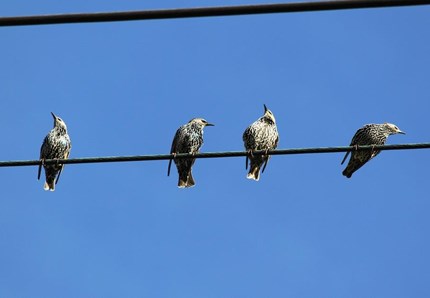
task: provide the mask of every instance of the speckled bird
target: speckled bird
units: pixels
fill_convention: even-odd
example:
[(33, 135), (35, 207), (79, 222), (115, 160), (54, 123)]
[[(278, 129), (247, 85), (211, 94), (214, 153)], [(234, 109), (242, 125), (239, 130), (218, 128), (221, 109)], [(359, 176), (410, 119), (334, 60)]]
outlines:
[(38, 173), (38, 179), (40, 179), (41, 171), (41, 166), (43, 165), (45, 172), (46, 180), (44, 185), (44, 189), (46, 190), (55, 191), (55, 185), (58, 181), (61, 173), (63, 169), (64, 165), (60, 164), (53, 164), (45, 165), (43, 160), (50, 159), (67, 159), (69, 156), (71, 148), (71, 141), (67, 132), (67, 127), (63, 120), (51, 112), (54, 119), (54, 128), (49, 132), (45, 138), (41, 147), (40, 154), (40, 158), (41, 162), (39, 166)]
[(249, 160), (250, 168), (246, 178), (258, 181), (260, 177), (260, 170), (264, 163), (262, 171), (263, 173), (270, 157), (268, 154), (260, 155), (253, 155), (252, 152), (258, 150), (272, 150), (277, 148), (279, 137), (275, 118), (272, 112), (264, 104), (264, 115), (257, 120), (248, 127), (246, 129), (243, 134), (243, 139), (245, 148), (248, 153), (246, 160), (246, 169), (248, 166), (248, 158)]
[[(382, 124), (369, 124), (365, 125), (356, 132), (351, 141), (350, 146), (354, 146), (356, 147), (366, 145), (384, 145), (389, 135), (398, 134), (405, 134), (405, 132), (401, 131), (396, 125), (388, 123)], [(360, 168), (366, 163), (380, 153), (380, 150), (364, 150), (360, 151), (352, 151), (351, 157), (347, 166), (342, 174), (348, 178), (350, 178), (354, 172)], [(350, 152), (347, 152), (342, 160), (341, 164), (343, 164), (347, 158)]]
[[(214, 126), (214, 124), (208, 123), (204, 118), (194, 118), (177, 130), (173, 140), (170, 153), (174, 155), (174, 156), (179, 153), (190, 153), (194, 154), (199, 152), (199, 150), (203, 143), (203, 129), (207, 126)], [(195, 182), (192, 175), (192, 167), (195, 161), (195, 158), (179, 158), (177, 159), (173, 158), (177, 168), (179, 176), (178, 187), (183, 188), (191, 187), (195, 185)], [(170, 175), (171, 161), (170, 159), (168, 169), (168, 176)]]

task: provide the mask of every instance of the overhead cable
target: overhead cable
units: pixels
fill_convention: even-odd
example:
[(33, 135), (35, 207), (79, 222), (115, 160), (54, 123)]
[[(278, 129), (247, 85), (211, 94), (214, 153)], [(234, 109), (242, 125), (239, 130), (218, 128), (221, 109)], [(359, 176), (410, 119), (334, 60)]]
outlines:
[[(365, 146), (353, 147), (355, 146), (331, 147), (301, 148), (271, 150), (267, 151), (268, 155), (282, 155), (305, 154), (336, 153), (357, 150), (400, 150), (423, 149), (430, 149), (430, 143), (413, 143), (411, 144), (375, 145), (371, 146)], [(43, 164), (73, 164), (96, 163), (121, 162), (152, 161), (150, 160), (169, 160), (173, 158), (172, 154), (163, 154), (161, 155), (145, 155), (123, 156), (96, 157), (74, 158), (64, 160), (64, 159), (45, 160)], [(215, 158), (238, 157), (245, 157), (250, 153), (243, 151), (229, 151), (227, 152), (212, 152), (192, 154), (177, 154), (174, 158), (188, 158), (192, 157), (197, 158)], [(0, 167), (36, 166), (40, 164), (41, 160), (17, 160), (13, 161), (0, 161)], [(265, 149), (261, 151), (253, 151), (252, 155), (261, 155), (266, 154)]]
[(56, 14), (52, 15), (17, 16), (7, 17), (0, 17), (0, 26), (17, 26), (40, 25), (78, 23), (109, 22), (145, 20), (170, 19), (192, 18), (201, 17), (214, 17), (265, 14), (302, 12), (338, 10), (352, 9), (375, 8), (406, 6), (426, 5), (430, 5), (430, 0), (341, 0), (339, 1), (294, 2), (290, 3), (262, 4), (211, 7), (183, 8), (150, 10), (109, 12), (87, 13)]

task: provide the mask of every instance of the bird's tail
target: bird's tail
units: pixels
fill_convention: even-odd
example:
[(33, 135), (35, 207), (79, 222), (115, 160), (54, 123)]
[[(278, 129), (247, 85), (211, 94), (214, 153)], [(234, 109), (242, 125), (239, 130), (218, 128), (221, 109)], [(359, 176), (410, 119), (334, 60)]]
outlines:
[(247, 179), (252, 179), (256, 181), (259, 181), (260, 175), (260, 165), (258, 164), (251, 164), (251, 166), (248, 174), (247, 175)]
[(54, 191), (55, 189), (55, 180), (59, 171), (50, 167), (45, 167), (45, 177), (44, 190), (48, 191)]
[(50, 190), (48, 191), (54, 191), (55, 189), (55, 177), (51, 177), (47, 178), (44, 184), (44, 190), (46, 191)]
[(351, 159), (348, 164), (347, 166), (342, 173), (342, 174), (348, 178), (351, 178), (352, 174), (364, 165), (364, 163), (360, 161), (355, 159)]
[(178, 187), (180, 188), (184, 188), (193, 187), (195, 184), (195, 182), (193, 178), (192, 173), (191, 171), (184, 173), (179, 175)]
[(353, 171), (348, 167), (341, 173), (348, 178), (352, 178), (351, 177), (353, 173)]

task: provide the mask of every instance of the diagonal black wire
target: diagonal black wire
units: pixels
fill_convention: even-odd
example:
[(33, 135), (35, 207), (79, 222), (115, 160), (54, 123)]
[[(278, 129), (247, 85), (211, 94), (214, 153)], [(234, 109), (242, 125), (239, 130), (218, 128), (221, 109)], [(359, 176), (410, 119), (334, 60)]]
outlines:
[[(411, 144), (378, 145), (370, 146), (361, 146), (357, 148), (349, 146), (337, 147), (298, 148), (273, 150), (268, 151), (269, 154), (274, 155), (310, 154), (347, 152), (354, 150), (374, 150), (372, 149), (384, 150), (430, 149), (430, 143), (415, 143)], [(163, 160), (170, 160), (173, 156), (170, 154), (164, 154), (162, 155), (148, 155), (126, 156), (97, 157), (75, 158), (64, 160), (45, 160), (44, 164), (53, 164), (57, 163), (64, 164), (104, 163), (111, 162), (131, 162), (140, 161)], [(237, 157), (245, 157), (248, 153), (244, 151), (230, 151), (228, 152), (219, 152), (199, 153), (194, 155), (188, 154), (177, 154), (175, 158), (185, 158), (189, 157), (202, 158), (214, 158)], [(15, 161), (0, 161), (0, 167), (34, 166), (40, 164), (40, 160), (19, 160)], [(265, 154), (265, 151), (254, 151), (253, 155), (260, 155)]]
[(52, 15), (21, 16), (7, 17), (0, 17), (0, 26), (15, 26), (38, 25), (56, 24), (77, 23), (104, 22), (129, 21), (163, 19), (206, 17), (247, 15), (258, 14), (281, 13), (318, 11), (370, 8), (375, 8), (405, 6), (426, 5), (430, 5), (430, 0), (342, 0), (338, 1), (328, 1), (306, 2), (266, 4), (212, 7), (169, 9), (115, 12), (89, 13), (62, 14)]

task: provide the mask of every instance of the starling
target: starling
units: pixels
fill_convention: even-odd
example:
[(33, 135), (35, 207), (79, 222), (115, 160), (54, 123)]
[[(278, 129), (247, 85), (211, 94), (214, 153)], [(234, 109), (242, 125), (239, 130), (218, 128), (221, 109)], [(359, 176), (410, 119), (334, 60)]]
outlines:
[(46, 180), (44, 186), (45, 190), (55, 191), (55, 184), (58, 182), (63, 166), (62, 164), (53, 164), (45, 165), (43, 160), (50, 159), (67, 159), (69, 156), (71, 148), (71, 142), (68, 134), (66, 125), (63, 120), (51, 112), (54, 119), (54, 128), (49, 132), (45, 138), (41, 147), (40, 154), (40, 158), (41, 162), (39, 166), (38, 173), (38, 179), (40, 179), (41, 171), (41, 166), (43, 165), (45, 170)]
[[(396, 134), (406, 134), (399, 129), (396, 125), (388, 123), (383, 124), (369, 124), (365, 125), (356, 132), (352, 139), (350, 146), (354, 146), (356, 147), (364, 145), (384, 145), (389, 135)], [(352, 151), (351, 157), (347, 166), (342, 174), (348, 178), (350, 178), (354, 172), (360, 168), (367, 162), (373, 158), (380, 153), (380, 150), (363, 150), (361, 151)], [(344, 163), (350, 152), (347, 152), (344, 157), (341, 163), (342, 165)]]
[[(194, 118), (177, 130), (173, 140), (170, 153), (174, 156), (179, 153), (189, 153), (194, 154), (199, 152), (199, 150), (203, 143), (203, 130), (205, 126), (214, 126), (214, 124), (208, 123), (204, 118)], [(195, 161), (195, 158), (180, 158), (176, 159), (173, 157), (175, 163), (178, 171), (179, 176), (178, 187), (180, 188), (191, 187), (195, 185), (195, 183), (192, 174), (192, 167)], [(168, 169), (168, 177), (170, 174), (171, 161), (170, 159)]]
[[(246, 169), (248, 166), (248, 157), (250, 161), (250, 168), (246, 178), (250, 179), (259, 180), (260, 172), (260, 168), (264, 165), (262, 172), (264, 172), (264, 170), (270, 157), (267, 153), (268, 150), (276, 149), (279, 139), (275, 118), (272, 112), (264, 104), (264, 115), (253, 123), (244, 131), (243, 136), (244, 145), (246, 150), (249, 153), (246, 159)], [(253, 156), (252, 152), (257, 150), (266, 150), (266, 154), (263, 155)]]

